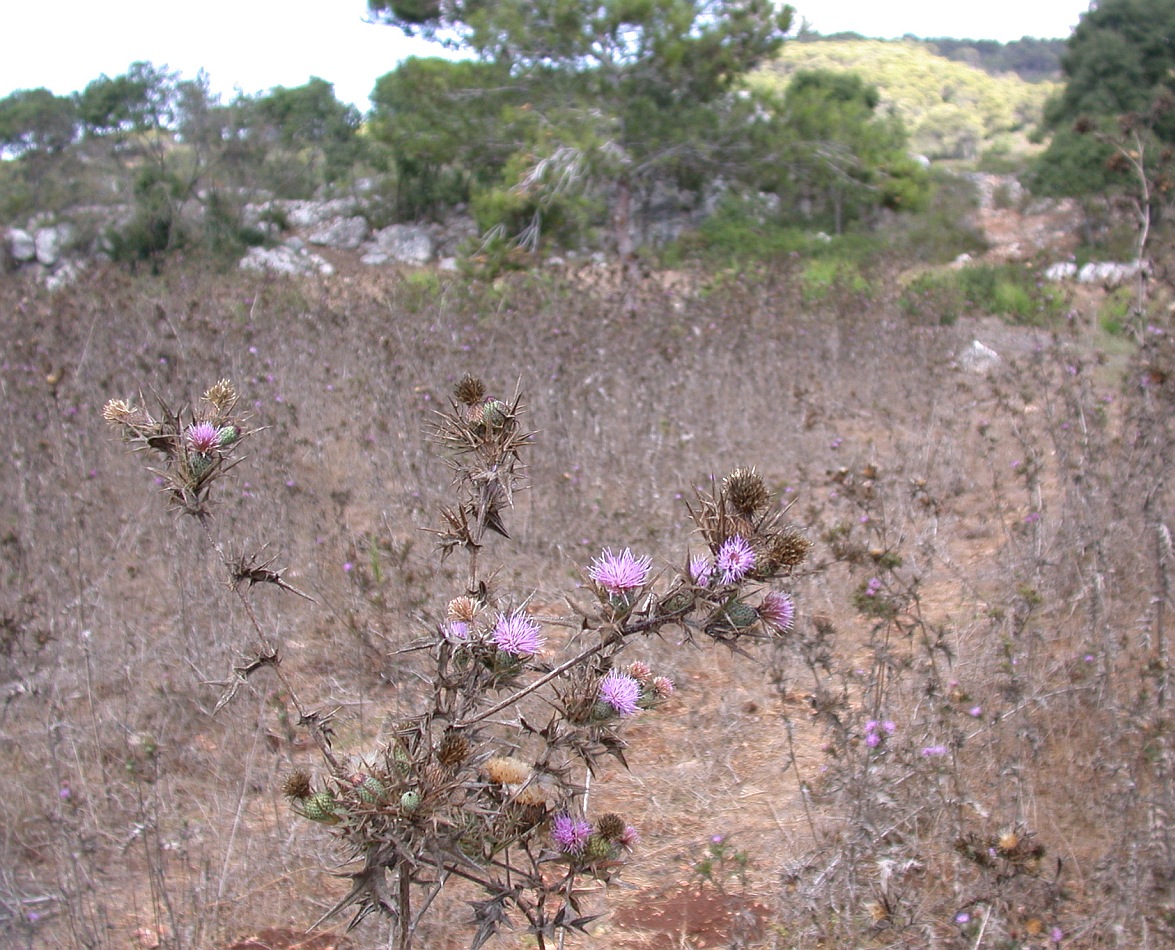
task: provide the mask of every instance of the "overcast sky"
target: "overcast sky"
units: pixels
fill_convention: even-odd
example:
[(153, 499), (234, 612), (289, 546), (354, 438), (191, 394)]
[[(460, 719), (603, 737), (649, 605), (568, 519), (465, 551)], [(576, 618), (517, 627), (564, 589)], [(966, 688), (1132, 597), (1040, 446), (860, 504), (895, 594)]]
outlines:
[[(420, 41), (410, 42), (392, 28), (365, 23), (366, 0), (287, 0), (281, 3), (252, 0), (203, 0), (197, 3), (178, 3), (173, 0), (10, 0), (0, 22), (0, 98), (15, 90), (45, 86), (59, 95), (76, 91), (101, 74), (120, 75), (135, 60), (146, 60), (193, 78), (201, 67), (209, 73), (213, 89), (229, 99), (237, 88), (252, 95), (278, 85), (298, 86), (314, 75), (334, 83), (337, 96), (364, 109), (375, 81), (408, 55), (428, 55), (432, 47)], [(797, 16), (821, 33), (848, 31), (879, 37), (916, 36), (1011, 40), (1024, 36), (1067, 37), (1089, 0), (987, 0), (982, 3), (934, 0), (794, 0)]]

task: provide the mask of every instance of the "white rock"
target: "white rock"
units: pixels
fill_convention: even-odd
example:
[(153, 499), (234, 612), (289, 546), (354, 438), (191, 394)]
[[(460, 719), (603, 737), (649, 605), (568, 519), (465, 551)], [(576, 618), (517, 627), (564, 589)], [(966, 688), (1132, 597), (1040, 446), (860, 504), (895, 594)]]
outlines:
[(359, 248), (367, 237), (368, 229), (367, 221), (362, 216), (344, 217), (339, 216), (322, 223), (319, 227), (306, 236), (310, 244), (348, 250)]
[(8, 252), (14, 261), (21, 263), (26, 263), (33, 260), (36, 255), (35, 239), (26, 230), (12, 228), (7, 231), (6, 241)]
[(1072, 262), (1057, 262), (1048, 266), (1044, 273), (1045, 279), (1056, 282), (1074, 279), (1078, 273), (1078, 269), (1076, 264)]
[(975, 339), (959, 356), (957, 360), (960, 367), (965, 371), (981, 375), (988, 373), (1001, 363), (1001, 359), (997, 352)]
[(284, 245), (273, 248), (251, 247), (239, 263), (239, 269), (262, 271), (292, 276), (315, 275), (328, 276), (334, 273), (333, 266), (318, 255), (304, 251), (300, 252)]
[(1140, 260), (1127, 263), (1101, 262), (1090, 262), (1083, 266), (1077, 274), (1078, 283), (1089, 284), (1100, 284), (1108, 288), (1116, 287), (1137, 276), (1146, 269)]
[(62, 249), (72, 236), (72, 228), (68, 223), (54, 226), (41, 228), (37, 231), (34, 239), (36, 259), (39, 263), (50, 267), (57, 263), (60, 258)]
[(374, 246), (368, 253), (383, 253), (392, 263), (423, 264), (431, 260), (435, 250), (435, 242), (425, 227), (415, 225), (395, 224), (376, 232)]

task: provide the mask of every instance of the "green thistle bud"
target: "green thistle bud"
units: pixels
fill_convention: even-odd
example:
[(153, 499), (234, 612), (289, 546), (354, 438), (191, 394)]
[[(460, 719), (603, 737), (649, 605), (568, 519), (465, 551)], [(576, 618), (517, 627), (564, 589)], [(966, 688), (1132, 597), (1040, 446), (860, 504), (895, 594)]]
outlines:
[(491, 428), (498, 428), (504, 425), (508, 418), (509, 411), (506, 404), (496, 399), (491, 399), (486, 402), (482, 408), (482, 421)]
[(188, 456), (188, 467), (193, 480), (199, 480), (212, 468), (213, 460), (211, 456), (201, 453), (195, 453)]
[(717, 612), (706, 626), (705, 631), (712, 636), (720, 637), (725, 635), (736, 634), (754, 625), (759, 619), (759, 615), (756, 609), (745, 602), (734, 600), (727, 604)]
[(240, 431), (235, 425), (227, 425), (218, 430), (217, 442), (219, 446), (223, 448), (231, 446), (239, 440), (240, 436)]
[(368, 804), (376, 804), (384, 800), (387, 790), (385, 784), (375, 777), (370, 775), (359, 775), (352, 779), (356, 786), (356, 792), (360, 800)]
[(403, 812), (407, 814), (412, 814), (420, 807), (421, 801), (421, 796), (419, 792), (415, 790), (410, 790), (403, 793), (400, 798), (400, 807)]
[(332, 793), (324, 790), (301, 801), (302, 814), (309, 820), (329, 824), (336, 824), (340, 819), (337, 813), (337, 804)]
[(583, 851), (584, 860), (591, 862), (611, 859), (614, 855), (614, 847), (612, 842), (599, 835), (593, 834), (588, 840)]

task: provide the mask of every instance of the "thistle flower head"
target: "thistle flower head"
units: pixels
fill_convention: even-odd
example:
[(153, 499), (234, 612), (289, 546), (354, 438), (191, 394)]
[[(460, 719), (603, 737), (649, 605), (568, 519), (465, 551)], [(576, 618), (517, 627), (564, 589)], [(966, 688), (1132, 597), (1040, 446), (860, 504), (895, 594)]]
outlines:
[(206, 391), (203, 398), (215, 409), (218, 415), (222, 417), (231, 412), (238, 398), (236, 391), (228, 379), (221, 379)]
[(613, 669), (600, 681), (598, 695), (599, 701), (606, 704), (620, 716), (625, 717), (633, 715), (638, 711), (641, 694), (641, 684), (630, 675)]
[(592, 825), (588, 822), (573, 817), (564, 813), (555, 816), (551, 833), (551, 837), (559, 851), (565, 854), (581, 854), (592, 833)]
[(755, 552), (749, 543), (740, 535), (734, 535), (722, 543), (715, 559), (715, 566), (721, 573), (722, 584), (734, 584), (745, 578), (755, 565)]
[(523, 610), (519, 609), (509, 615), (501, 614), (492, 635), (493, 642), (502, 651), (516, 657), (525, 657), (537, 654), (545, 642), (545, 638), (541, 636), (539, 625), (528, 617)]
[(120, 399), (110, 399), (103, 408), (103, 417), (105, 421), (113, 425), (124, 424), (132, 415), (134, 411), (130, 405), (125, 401)]
[(596, 821), (596, 830), (602, 838), (612, 841), (618, 841), (624, 833), (626, 825), (622, 817), (615, 813), (606, 813)]
[(771, 591), (763, 597), (758, 609), (760, 618), (765, 624), (780, 633), (787, 633), (792, 629), (795, 619), (795, 606), (793, 600), (787, 593), (779, 591)]
[(713, 572), (713, 565), (710, 559), (704, 555), (695, 555), (690, 559), (689, 568), (689, 573), (691, 581), (698, 587), (707, 587)]
[(191, 426), (187, 429), (186, 436), (189, 447), (194, 451), (203, 455), (209, 454), (219, 446), (220, 433), (216, 426), (208, 422), (201, 422)]
[(643, 684), (649, 681), (652, 676), (652, 670), (648, 663), (638, 660), (632, 662), (629, 666), (628, 674), (638, 681)]
[(674, 694), (675, 690), (675, 685), (670, 678), (663, 676), (653, 677), (650, 685), (653, 693), (657, 699), (663, 700), (668, 698)]
[(449, 619), (463, 621), (467, 623), (474, 621), (480, 606), (478, 601), (472, 597), (466, 596), (460, 596), (450, 601), (446, 608), (446, 614)]
[(611, 594), (618, 594), (641, 588), (647, 582), (651, 567), (651, 558), (647, 556), (636, 558), (628, 548), (617, 554), (606, 548), (600, 557), (594, 560), (588, 572), (591, 579)]
[(752, 517), (768, 505), (770, 497), (762, 479), (754, 468), (744, 468), (740, 467), (732, 471), (724, 481), (726, 498), (736, 513), (748, 518)]

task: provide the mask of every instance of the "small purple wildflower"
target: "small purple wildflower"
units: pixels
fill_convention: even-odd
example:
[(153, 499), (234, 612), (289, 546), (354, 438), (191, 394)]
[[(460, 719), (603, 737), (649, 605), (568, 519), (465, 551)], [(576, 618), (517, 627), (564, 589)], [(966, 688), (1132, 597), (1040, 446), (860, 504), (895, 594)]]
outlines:
[(640, 588), (647, 582), (651, 566), (651, 558), (647, 556), (637, 558), (627, 547), (619, 554), (615, 554), (609, 549), (605, 548), (601, 556), (593, 561), (588, 574), (594, 581), (611, 594), (622, 593)]
[(353, 563), (348, 561), (342, 565), (342, 569), (345, 573), (349, 573), (353, 571), (354, 567)]
[(977, 705), (973, 707), (968, 711), (970, 716), (977, 718), (982, 715), (982, 707)]
[(560, 851), (565, 854), (579, 854), (586, 844), (592, 832), (592, 825), (585, 821), (574, 818), (566, 813), (555, 815), (551, 836)]
[(690, 578), (694, 584), (700, 587), (704, 587), (708, 586), (713, 570), (713, 566), (709, 559), (703, 555), (695, 555), (690, 559), (689, 570)]
[(882, 728), (887, 735), (892, 736), (896, 730), (896, 726), (894, 722), (889, 720), (886, 720), (881, 723)]
[(875, 748), (881, 743), (881, 736), (873, 731), (866, 734), (865, 741), (868, 748)]
[(731, 584), (740, 582), (753, 568), (755, 564), (755, 555), (751, 546), (745, 539), (738, 535), (734, 535), (723, 542), (716, 556), (715, 565), (722, 573), (721, 579), (723, 584)]
[(881, 588), (882, 584), (881, 580), (877, 577), (872, 577), (867, 583), (865, 590), (865, 595), (869, 597), (873, 597), (878, 593)]
[(970, 922), (971, 916), (967, 911), (960, 911), (954, 918), (956, 923), (960, 925), (964, 925)]
[(219, 431), (217, 427), (207, 422), (202, 422), (189, 427), (186, 434), (189, 446), (195, 451), (201, 454), (208, 454), (219, 445)]
[(631, 851), (639, 842), (640, 838), (639, 834), (635, 826), (627, 825), (619, 840), (620, 844)]
[(453, 620), (446, 623), (447, 632), (450, 638), (455, 640), (464, 641), (468, 639), (470, 626), (468, 622), (460, 620)]
[(1064, 936), (1063, 930), (1058, 926), (1054, 926), (1050, 931), (1050, 940), (1056, 944), (1060, 944)]
[(759, 615), (763, 622), (781, 633), (786, 633), (793, 628), (795, 617), (795, 606), (793, 600), (787, 593), (776, 591), (771, 591), (763, 597), (758, 609)]
[(633, 715), (638, 711), (641, 694), (640, 682), (627, 674), (612, 669), (599, 683), (598, 699), (612, 708), (618, 715), (625, 717)]
[(925, 757), (934, 757), (946, 755), (948, 751), (946, 747), (942, 745), (935, 745), (922, 748), (921, 755)]
[(540, 626), (520, 609), (509, 615), (500, 615), (492, 636), (493, 641), (499, 649), (516, 657), (532, 656), (538, 653), (546, 639), (540, 635)]

